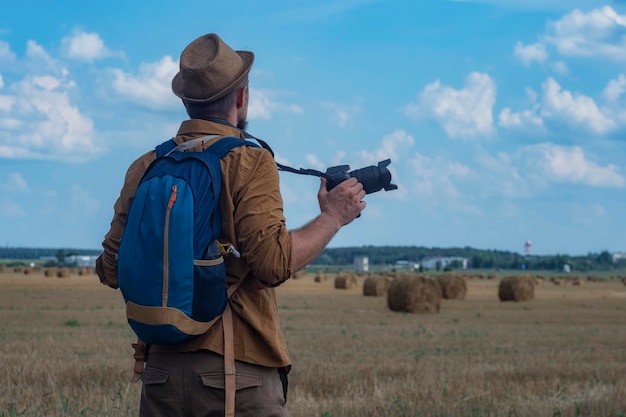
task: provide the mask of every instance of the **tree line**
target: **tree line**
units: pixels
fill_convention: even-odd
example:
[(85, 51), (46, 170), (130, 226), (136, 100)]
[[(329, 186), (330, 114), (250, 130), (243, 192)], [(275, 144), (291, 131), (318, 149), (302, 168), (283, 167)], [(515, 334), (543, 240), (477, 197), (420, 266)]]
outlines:
[[(571, 256), (566, 254), (546, 255), (525, 255), (514, 252), (498, 250), (487, 250), (468, 247), (457, 247), (447, 248), (408, 246), (363, 246), (359, 247), (326, 248), (310, 265), (341, 266), (352, 264), (356, 256), (364, 256), (368, 257), (370, 265), (392, 265), (399, 261), (406, 261), (420, 263), (426, 259), (436, 257), (459, 257), (467, 259), (467, 267), (475, 269), (510, 269), (547, 270), (562, 271), (567, 264), (572, 270), (581, 271), (609, 270), (626, 268), (626, 260), (613, 261), (612, 254), (607, 251), (576, 256)], [(102, 250), (92, 249), (5, 247), (0, 249), (0, 259), (9, 261), (32, 260), (54, 257), (60, 260), (73, 255), (86, 256), (95, 256), (100, 254)]]
[(435, 248), (412, 246), (363, 246), (361, 247), (327, 248), (313, 261), (311, 265), (345, 265), (352, 264), (356, 256), (367, 256), (370, 265), (392, 265), (399, 261), (406, 261), (420, 263), (425, 259), (439, 257), (459, 257), (467, 259), (467, 267), (474, 269), (510, 269), (547, 270), (562, 271), (568, 266), (571, 270), (582, 271), (609, 270), (626, 268), (626, 260), (613, 261), (612, 253), (605, 251), (585, 255), (571, 256), (566, 254), (546, 255), (525, 255), (511, 251), (477, 249), (469, 247)]

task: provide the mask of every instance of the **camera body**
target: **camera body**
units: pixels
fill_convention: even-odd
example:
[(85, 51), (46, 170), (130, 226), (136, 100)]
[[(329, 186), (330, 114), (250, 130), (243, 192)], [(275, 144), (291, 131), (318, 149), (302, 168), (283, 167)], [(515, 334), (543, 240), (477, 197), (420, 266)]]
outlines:
[(391, 161), (390, 159), (379, 162), (376, 166), (374, 165), (350, 171), (350, 165), (341, 165), (328, 168), (325, 177), (327, 180), (327, 190), (329, 191), (342, 182), (352, 177), (356, 178), (363, 186), (366, 194), (374, 193), (383, 189), (386, 191), (394, 190), (398, 188), (396, 184), (391, 184), (391, 174), (387, 168)]

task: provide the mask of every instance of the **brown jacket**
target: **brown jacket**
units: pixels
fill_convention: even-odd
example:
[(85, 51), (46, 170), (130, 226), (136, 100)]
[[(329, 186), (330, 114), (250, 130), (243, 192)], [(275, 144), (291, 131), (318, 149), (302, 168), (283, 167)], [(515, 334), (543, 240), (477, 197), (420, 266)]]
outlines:
[[(240, 258), (226, 256), (226, 267), (229, 284), (240, 280), (244, 280), (230, 300), (233, 315), (235, 359), (267, 367), (289, 367), (290, 361), (286, 345), (280, 327), (274, 287), (284, 282), (291, 274), (291, 257), (292, 243), (285, 221), (277, 167), (270, 153), (262, 148), (244, 146), (233, 149), (221, 162), (223, 180), (220, 204), (223, 219), (221, 243), (232, 243), (241, 254)], [(104, 250), (97, 261), (96, 270), (102, 283), (117, 289), (117, 254), (129, 208), (140, 179), (150, 163), (156, 158), (151, 150), (132, 163), (127, 172), (124, 185), (114, 207), (115, 212), (110, 229), (102, 243)], [(244, 139), (238, 129), (207, 121), (194, 119), (183, 122), (175, 139), (177, 143), (208, 135), (235, 136)], [(161, 351), (188, 351), (207, 349), (223, 355), (223, 337), (222, 324), (220, 320), (209, 331), (189, 342), (169, 347), (155, 347)]]

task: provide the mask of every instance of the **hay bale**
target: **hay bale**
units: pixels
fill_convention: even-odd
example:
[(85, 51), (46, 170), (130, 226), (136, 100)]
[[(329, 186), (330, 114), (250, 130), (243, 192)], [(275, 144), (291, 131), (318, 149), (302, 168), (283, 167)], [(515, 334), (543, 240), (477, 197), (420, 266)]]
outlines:
[(77, 274), (80, 276), (85, 276), (94, 274), (94, 269), (91, 267), (81, 267), (77, 269)]
[(509, 276), (504, 278), (500, 281), (498, 294), (500, 301), (528, 301), (534, 298), (534, 289), (535, 287), (533, 278), (528, 276)]
[(461, 300), (465, 299), (467, 292), (467, 281), (462, 275), (447, 273), (445, 273), (437, 277), (437, 281), (440, 286), (442, 291), (442, 295), (444, 299), (450, 299)]
[(301, 279), (305, 277), (306, 276), (306, 272), (303, 270), (299, 270), (292, 274), (291, 278), (295, 280), (296, 279)]
[(318, 271), (315, 276), (314, 278), (314, 282), (319, 283), (327, 281), (328, 279), (327, 275), (323, 272), (322, 271)]
[(67, 278), (71, 276), (72, 272), (73, 271), (69, 268), (61, 268), (57, 270), (57, 275), (56, 273), (57, 278)]
[(387, 294), (391, 280), (387, 277), (379, 276), (370, 276), (365, 279), (363, 286), (363, 296), (383, 296)]
[(44, 269), (44, 276), (47, 277), (54, 277), (57, 275), (58, 269), (57, 267), (49, 267)]
[(350, 273), (345, 274), (341, 273), (343, 274), (339, 274), (335, 277), (334, 286), (335, 289), (351, 289), (357, 286), (357, 280), (355, 275)]
[(401, 275), (391, 281), (389, 287), (387, 295), (387, 302), (390, 310), (399, 312), (420, 313), (438, 313), (440, 309), (442, 297), (441, 289), (436, 280), (425, 276), (417, 275)]

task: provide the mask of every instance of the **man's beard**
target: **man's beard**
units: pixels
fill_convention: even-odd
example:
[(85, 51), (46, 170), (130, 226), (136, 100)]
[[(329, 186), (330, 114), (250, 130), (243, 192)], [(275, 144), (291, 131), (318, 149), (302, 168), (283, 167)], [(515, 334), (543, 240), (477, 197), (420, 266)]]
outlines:
[(241, 130), (246, 131), (248, 125), (248, 121), (244, 119), (242, 120), (238, 120), (237, 125), (236, 127)]

